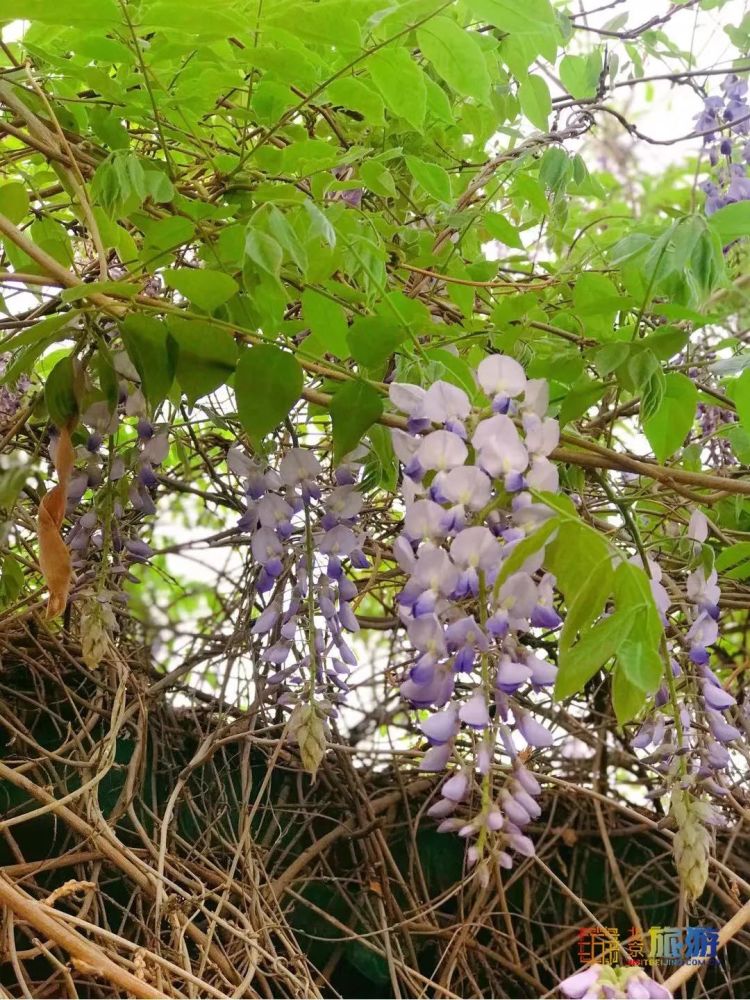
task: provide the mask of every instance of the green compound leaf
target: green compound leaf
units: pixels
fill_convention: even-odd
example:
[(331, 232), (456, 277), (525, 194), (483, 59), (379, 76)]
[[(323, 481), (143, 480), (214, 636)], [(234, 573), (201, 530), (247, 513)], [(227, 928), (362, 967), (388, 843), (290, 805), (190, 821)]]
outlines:
[(231, 276), (219, 271), (194, 268), (181, 268), (164, 272), (164, 279), (168, 287), (174, 288), (192, 303), (207, 312), (211, 312), (229, 300), (240, 289), (237, 283)]
[(664, 393), (654, 413), (643, 421), (644, 431), (658, 461), (663, 462), (678, 450), (684, 442), (692, 427), (695, 417), (698, 400), (698, 391), (692, 380), (680, 373), (668, 373), (664, 378)]
[(365, 432), (378, 420), (383, 411), (383, 396), (367, 382), (349, 381), (335, 393), (330, 409), (332, 420), (332, 432), (334, 455), (334, 461), (338, 461), (357, 446)]
[(214, 391), (228, 381), (234, 371), (237, 363), (238, 349), (230, 334), (207, 323), (188, 320), (169, 319), (169, 337), (174, 343), (176, 354), (176, 377), (191, 406), (198, 399)]
[(259, 446), (263, 438), (280, 424), (300, 398), (303, 386), (303, 371), (294, 356), (271, 344), (252, 347), (241, 354), (234, 377), (234, 384), (237, 409), (240, 420), (254, 446)]
[(422, 53), (432, 64), (435, 70), (455, 92), (464, 97), (468, 97), (480, 102), (489, 100), (490, 79), (482, 49), (473, 34), (464, 30), (454, 21), (447, 17), (439, 16), (430, 20), (417, 31), (417, 38)]
[(167, 328), (164, 323), (156, 319), (141, 315), (133, 315), (126, 318), (121, 325), (121, 336), (127, 352), (141, 379), (142, 389), (148, 401), (154, 406), (162, 402), (168, 394), (174, 378), (175, 368), (175, 353), (169, 342)]

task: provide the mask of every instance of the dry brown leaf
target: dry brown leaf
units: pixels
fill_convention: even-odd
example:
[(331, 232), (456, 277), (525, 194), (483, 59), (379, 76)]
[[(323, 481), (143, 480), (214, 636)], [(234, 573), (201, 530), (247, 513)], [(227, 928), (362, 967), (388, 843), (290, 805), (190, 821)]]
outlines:
[(72, 574), (70, 553), (61, 535), (60, 530), (65, 512), (66, 501), (73, 463), (74, 454), (68, 426), (60, 430), (54, 461), (59, 481), (41, 500), (38, 515), (39, 561), (41, 570), (49, 591), (49, 597), (46, 616), (51, 619), (62, 613), (67, 603)]

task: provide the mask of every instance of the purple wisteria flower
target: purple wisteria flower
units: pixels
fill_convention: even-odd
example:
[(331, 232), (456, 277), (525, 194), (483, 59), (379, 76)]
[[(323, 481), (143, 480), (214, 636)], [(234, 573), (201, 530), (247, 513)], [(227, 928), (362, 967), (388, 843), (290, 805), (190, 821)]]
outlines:
[(511, 400), (519, 396), (524, 390), (526, 386), (526, 376), (522, 367), (515, 359), (502, 355), (491, 355), (480, 362), (477, 371), (477, 380), (483, 391), (492, 401), (492, 407), (495, 412), (503, 414), (508, 412)]
[(671, 1000), (672, 994), (663, 986), (650, 977), (642, 968), (625, 966), (619, 967), (606, 966), (594, 963), (560, 982), (558, 988), (563, 995), (571, 1000), (608, 1000), (615, 997), (622, 997), (626, 1000)]
[[(557, 470), (549, 458), (559, 442), (558, 421), (546, 416), (549, 389), (543, 380), (528, 380), (520, 363), (499, 353), (482, 360), (476, 378), (490, 405), (483, 412), (472, 408), (466, 392), (443, 382), (426, 389), (396, 382), (389, 389), (391, 401), (408, 416), (408, 431), (393, 431), (394, 450), (405, 468), (405, 510), (401, 532), (393, 547), (394, 557), (408, 577), (396, 603), (412, 649), (409, 669), (400, 693), (416, 708), (431, 710), (419, 728), (430, 744), (419, 767), (426, 771), (450, 770), (429, 813), (440, 820), (439, 830), (456, 832), (469, 841), (466, 858), (482, 882), (487, 883), (491, 864), (510, 868), (513, 854), (532, 856), (535, 846), (524, 829), (540, 815), (538, 780), (521, 762), (521, 748), (552, 746), (554, 733), (535, 717), (535, 703), (556, 678), (556, 666), (524, 645), (524, 637), (558, 628), (562, 622), (555, 606), (555, 579), (542, 571), (544, 551), (542, 546), (512, 573), (502, 571), (509, 554), (551, 514), (549, 508), (535, 500), (530, 490), (558, 490)], [(508, 757), (508, 780), (494, 790), (491, 764), (497, 754)]]
[(748, 87), (746, 76), (741, 77), (736, 74), (729, 74), (720, 85), (724, 96), (712, 95), (705, 99), (703, 109), (695, 121), (695, 131), (703, 136), (704, 147), (708, 150), (709, 162), (714, 171), (713, 177), (702, 182), (700, 186), (706, 196), (705, 211), (710, 215), (729, 204), (750, 199), (750, 179), (747, 174), (747, 168), (750, 163), (750, 143), (737, 143), (738, 137), (746, 137), (750, 132), (750, 106), (747, 101)]
[[(727, 424), (736, 424), (738, 420), (735, 410), (728, 410), (721, 406), (717, 406), (700, 401), (698, 405), (698, 426), (701, 432), (696, 436), (707, 465), (711, 465), (716, 469), (722, 469), (729, 465), (738, 465), (731, 440), (718, 432)], [(690, 369), (690, 377), (695, 379), (698, 375), (698, 368)]]
[[(85, 578), (92, 557), (99, 561), (109, 559), (109, 573), (137, 583), (137, 579), (129, 570), (130, 564), (148, 562), (153, 554), (150, 545), (136, 535), (146, 517), (157, 512), (152, 493), (159, 484), (157, 469), (167, 458), (170, 446), (168, 429), (154, 426), (147, 414), (147, 404), (141, 391), (128, 380), (136, 376), (125, 355), (115, 355), (116, 369), (126, 372), (126, 379), (120, 385), (117, 404), (101, 399), (91, 404), (81, 416), (81, 422), (88, 431), (85, 442), (75, 447), (75, 464), (68, 489), (67, 502), (73, 525), (67, 539), (73, 558), (73, 567)], [(121, 427), (126, 429), (124, 444), (116, 438)], [(87, 509), (76, 517), (76, 509), (82, 505)], [(127, 427), (135, 431), (135, 437), (128, 437)], [(53, 453), (55, 445), (54, 439), (49, 447)]]
[[(732, 745), (743, 733), (728, 716), (736, 709), (736, 700), (711, 667), (711, 648), (719, 637), (720, 593), (715, 569), (709, 569), (713, 555), (707, 545), (708, 521), (699, 509), (691, 514), (684, 545), (690, 555), (692, 567), (685, 580), (685, 590), (689, 606), (680, 619), (669, 621), (676, 639), (667, 639), (672, 676), (672, 685), (664, 683), (655, 696), (653, 710), (632, 740), (632, 747), (648, 752), (642, 760), (653, 768), (661, 782), (648, 793), (652, 797), (671, 794), (671, 812), (677, 827), (674, 850), (677, 867), (690, 898), (696, 899), (703, 890), (707, 876), (711, 836), (707, 828), (723, 822), (720, 812), (710, 805), (704, 796), (721, 797), (728, 794), (722, 775), (732, 762)], [(652, 573), (652, 589), (656, 582)]]
[[(345, 637), (360, 628), (352, 604), (359, 592), (350, 571), (370, 565), (362, 550), (363, 537), (357, 527), (364, 499), (356, 484), (361, 465), (355, 452), (334, 470), (325, 471), (312, 449), (296, 447), (286, 453), (276, 469), (265, 468), (234, 446), (227, 454), (227, 465), (243, 483), (246, 507), (237, 527), (250, 535), (250, 556), (257, 573), (256, 594), (267, 601), (249, 626), (249, 633), (258, 643), (260, 660), (269, 666), (268, 681), (277, 704), (286, 709), (317, 704), (324, 715), (332, 718), (348, 692), (348, 674), (357, 661)], [(433, 576), (423, 566), (427, 591)]]

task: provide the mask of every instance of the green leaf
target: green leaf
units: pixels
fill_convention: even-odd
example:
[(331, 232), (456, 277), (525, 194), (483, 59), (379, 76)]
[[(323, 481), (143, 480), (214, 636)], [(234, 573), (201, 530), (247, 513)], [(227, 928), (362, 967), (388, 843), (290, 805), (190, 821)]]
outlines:
[(368, 983), (376, 994), (382, 994), (387, 990), (390, 976), (390, 970), (387, 959), (381, 952), (371, 950), (363, 945), (361, 941), (354, 939), (347, 941), (344, 947), (344, 954), (346, 962), (356, 969), (362, 981)]
[(292, 261), (304, 274), (307, 267), (307, 254), (291, 224), (283, 212), (273, 205), (267, 205), (258, 214), (257, 218), (262, 218), (270, 234), (278, 243), (286, 255), (287, 259)]
[(643, 645), (649, 655), (659, 650), (663, 637), (663, 625), (657, 608), (655, 604), (650, 581), (644, 569), (630, 562), (623, 561), (617, 566), (614, 576), (614, 588), (615, 602), (618, 608), (627, 609), (637, 615), (637, 624), (628, 638), (630, 642)]
[[(13, 555), (7, 555), (3, 561), (0, 577), (0, 598), (4, 607), (14, 602), (23, 590), (25, 581), (22, 565)], [(4, 473), (0, 472), (0, 480)]]
[(129, 134), (117, 117), (111, 114), (111, 109), (98, 105), (88, 108), (88, 115), (91, 126), (97, 137), (107, 146), (111, 149), (128, 149), (130, 144)]
[(518, 231), (508, 220), (505, 216), (495, 212), (488, 212), (483, 218), (484, 225), (490, 235), (494, 238), (507, 246), (519, 249), (523, 249), (523, 243)]
[(121, 324), (121, 334), (124, 346), (140, 377), (143, 391), (151, 406), (156, 406), (165, 399), (168, 394), (174, 378), (175, 368), (174, 350), (170, 348), (167, 329), (164, 323), (156, 319), (141, 315), (130, 315)]
[(62, 5), (52, 3), (48, 0), (0, 0), (0, 21), (5, 22), (23, 19), (44, 24), (67, 26), (79, 26), (83, 29), (110, 27), (120, 24), (120, 12), (114, 0), (80, 0)]
[(141, 14), (140, 23), (149, 28), (165, 28), (171, 31), (205, 36), (229, 35), (238, 28), (230, 13), (222, 11), (220, 5), (211, 11), (211, 17), (207, 17), (204, 6), (189, 3), (184, 0), (156, 0), (145, 5)]
[(614, 573), (611, 554), (606, 550), (604, 555), (585, 580), (572, 601), (568, 600), (568, 608), (559, 641), (561, 651), (569, 649), (575, 641), (577, 634), (584, 631), (602, 612), (612, 591)]
[(709, 217), (709, 225), (719, 236), (721, 243), (725, 245), (741, 238), (750, 236), (750, 201), (740, 201), (724, 206)]
[(72, 353), (59, 360), (48, 376), (45, 385), (45, 401), (50, 418), (57, 427), (62, 427), (78, 415), (78, 402), (75, 386), (76, 382)]
[(454, 116), (449, 97), (443, 86), (425, 74), (425, 80), (427, 91), (427, 112), (429, 117), (445, 124), (452, 124), (454, 120)]
[[(545, 565), (556, 577), (558, 587), (564, 595), (569, 608), (573, 605), (577, 597), (586, 586), (591, 576), (595, 575), (602, 563), (612, 557), (611, 549), (604, 537), (595, 529), (583, 523), (574, 511), (569, 516), (561, 519), (560, 530), (546, 550)], [(544, 500), (551, 506), (553, 501), (547, 496)]]
[[(329, 353), (345, 361), (350, 355), (347, 337), (348, 325), (345, 311), (338, 303), (314, 290), (306, 289), (302, 295), (302, 312), (305, 321), (308, 325), (316, 342), (322, 349), (319, 353)], [(305, 349), (309, 350), (311, 346), (308, 338), (305, 342)]]
[(117, 405), (119, 394), (119, 378), (114, 363), (113, 357), (106, 344), (100, 342), (95, 357), (95, 366), (99, 379), (99, 385), (105, 399), (109, 404), (110, 409), (113, 413)]
[(408, 155), (405, 158), (408, 169), (416, 181), (428, 193), (441, 202), (450, 203), (452, 196), (450, 177), (444, 169), (436, 164), (428, 163), (414, 156)]
[(561, 426), (579, 418), (595, 403), (601, 398), (606, 390), (606, 384), (591, 380), (587, 377), (582, 377), (571, 389), (566, 395), (560, 410), (559, 418)]
[(521, 81), (518, 90), (518, 96), (522, 111), (529, 121), (541, 131), (546, 132), (548, 128), (549, 116), (552, 110), (552, 104), (549, 89), (544, 79), (540, 76), (531, 74)]
[(193, 238), (195, 231), (195, 226), (190, 220), (180, 216), (175, 216), (162, 219), (147, 228), (146, 233), (148, 248), (157, 248), (161, 250), (172, 250), (176, 249)]
[(642, 641), (638, 636), (639, 627), (636, 621), (632, 635), (623, 640), (617, 653), (618, 667), (632, 684), (647, 694), (651, 694), (658, 689), (664, 674), (664, 665), (656, 647)]
[(631, 347), (629, 343), (619, 341), (615, 341), (605, 345), (600, 349), (596, 351), (595, 357), (595, 361), (597, 369), (600, 374), (605, 376), (616, 370), (626, 361), (629, 356)]
[(658, 460), (662, 462), (680, 448), (693, 425), (698, 399), (698, 394), (695, 384), (687, 377), (680, 373), (669, 373), (664, 378), (665, 385), (663, 397), (655, 413), (643, 421), (644, 432)]
[(468, 0), (468, 6), (478, 17), (494, 25), (503, 31), (512, 34), (537, 36), (540, 32), (553, 30), (557, 34), (557, 24), (554, 10), (548, 0), (523, 0), (523, 4), (516, 0)]
[(559, 519), (553, 516), (549, 518), (535, 531), (516, 545), (504, 561), (493, 585), (494, 594), (497, 594), (505, 581), (514, 573), (518, 571), (529, 558), (537, 553), (547, 542), (560, 525)]
[[(51, 341), (69, 339), (68, 328), (75, 324), (79, 314), (76, 309), (71, 311), (55, 314), (38, 321), (22, 332), (7, 338), (3, 343), (3, 351), (14, 351), (22, 347), (40, 342), (45, 348)], [(7, 370), (0, 378), (0, 384), (14, 380)]]
[(258, 229), (249, 228), (246, 234), (245, 243), (245, 253), (248, 259), (263, 271), (278, 279), (280, 275), (283, 258), (283, 251), (278, 242), (272, 237)]
[(425, 352), (425, 356), (431, 360), (438, 362), (442, 369), (440, 375), (442, 379), (463, 389), (471, 399), (477, 397), (477, 385), (472, 368), (464, 359), (451, 353), (446, 348), (433, 348)]
[(367, 383), (359, 381), (349, 381), (336, 391), (330, 406), (334, 459), (335, 463), (358, 445), (364, 433), (376, 422), (383, 412), (383, 398), (377, 390)]
[(572, 161), (565, 151), (558, 147), (551, 147), (543, 154), (539, 172), (539, 178), (541, 183), (555, 194), (562, 193), (572, 173)]
[(573, 300), (576, 315), (584, 321), (587, 334), (604, 339), (612, 337), (615, 318), (620, 311), (630, 307), (630, 301), (619, 294), (617, 288), (607, 275), (583, 271), (577, 278), (573, 293)]
[(103, 281), (89, 282), (64, 289), (59, 296), (63, 302), (72, 302), (87, 298), (95, 294), (112, 294), (124, 298), (133, 298), (139, 294), (139, 287), (124, 281), (105, 280)]
[(96, 201), (114, 216), (128, 213), (139, 206), (148, 195), (143, 165), (135, 154), (127, 150), (115, 150), (109, 158), (98, 166), (91, 183), (91, 192)]
[(634, 612), (620, 610), (591, 627), (576, 644), (560, 652), (559, 667), (555, 685), (555, 698), (563, 699), (581, 690), (585, 685), (607, 661), (616, 655), (620, 645), (630, 632), (636, 620)]
[(623, 561), (616, 567), (614, 580), (615, 584), (615, 596), (618, 603), (631, 606), (640, 612), (644, 612), (647, 617), (641, 624), (644, 631), (651, 639), (661, 636), (662, 628), (654, 602), (649, 577), (641, 566), (629, 561)]
[(300, 397), (303, 386), (303, 370), (293, 355), (269, 344), (253, 347), (241, 353), (234, 377), (234, 384), (237, 409), (240, 420), (254, 446), (258, 447), (265, 435), (274, 430), (289, 413)]
[(744, 580), (750, 578), (750, 542), (738, 542), (722, 550), (716, 557), (715, 566), (716, 570), (731, 579)]
[(617, 721), (621, 726), (634, 719), (646, 703), (647, 697), (643, 690), (632, 682), (620, 662), (615, 665), (612, 677), (612, 700)]
[(733, 451), (736, 456), (743, 465), (750, 465), (750, 433), (739, 423), (733, 423), (731, 424), (725, 424), (719, 432), (718, 436), (725, 438), (730, 442)]
[[(33, 242), (65, 267), (69, 267), (73, 261), (73, 251), (69, 235), (64, 227), (54, 222), (52, 218), (34, 220), (27, 231)], [(9, 255), (10, 246), (6, 244), (5, 251)]]
[(176, 377), (190, 404), (226, 383), (236, 367), (238, 354), (237, 345), (230, 334), (203, 322), (170, 318), (168, 322), (169, 336), (173, 343), (176, 356)]
[(746, 431), (750, 432), (750, 368), (746, 368), (731, 384), (732, 396), (741, 425)]
[(365, 463), (363, 481), (363, 488), (379, 487), (388, 492), (393, 492), (397, 489), (399, 473), (399, 463), (394, 451), (389, 429), (379, 424), (373, 424), (369, 429), (368, 436), (370, 444), (370, 451)]
[(690, 338), (689, 331), (675, 327), (665, 326), (652, 332), (643, 340), (643, 344), (651, 350), (659, 360), (668, 360), (680, 353)]
[[(145, 173), (145, 184), (147, 195), (155, 204), (165, 204), (171, 202), (175, 194), (175, 188), (166, 172), (160, 169), (148, 170)], [(125, 131), (125, 136), (129, 138), (128, 133)]]
[(7, 512), (14, 504), (21, 490), (24, 486), (32, 470), (32, 464), (28, 462), (21, 462), (16, 455), (6, 455), (0, 456), (0, 509)]
[(380, 162), (376, 160), (366, 160), (360, 167), (360, 178), (369, 189), (382, 197), (394, 197), (398, 194), (391, 172)]
[(423, 56), (429, 60), (440, 77), (456, 92), (462, 96), (474, 98), (479, 103), (489, 101), (490, 79), (482, 49), (471, 32), (466, 31), (449, 17), (439, 16), (432, 19), (417, 29), (417, 40)]
[(602, 67), (601, 54), (597, 51), (586, 55), (566, 55), (561, 61), (559, 70), (561, 82), (571, 96), (577, 99), (593, 98), (596, 94)]
[(404, 119), (415, 129), (420, 132), (423, 126), (426, 108), (426, 89), (423, 71), (405, 48), (392, 46), (373, 53), (368, 57), (366, 65), (387, 106), (392, 113)]
[(380, 95), (371, 87), (358, 78), (350, 76), (336, 80), (327, 87), (325, 93), (327, 98), (335, 104), (361, 113), (365, 118), (369, 126), (380, 126), (385, 124), (384, 113), (384, 103)]
[(163, 277), (167, 286), (176, 290), (200, 309), (211, 312), (230, 299), (239, 289), (237, 282), (229, 275), (219, 271), (197, 268), (181, 268), (163, 272)]
[(28, 213), (29, 205), (29, 199), (25, 185), (19, 182), (11, 182), (0, 187), (0, 212), (16, 225), (22, 221)]
[(304, 1), (294, 6), (286, 3), (273, 7), (272, 20), (284, 27), (292, 27), (297, 36), (308, 39), (314, 43), (344, 49), (354, 49), (358, 51), (361, 46), (361, 35), (359, 25), (352, 12), (358, 9), (345, 0), (314, 4)]
[(646, 347), (633, 352), (628, 363), (628, 372), (641, 395), (641, 403), (640, 412), (643, 423), (657, 412), (661, 404), (666, 388), (665, 376), (660, 363), (651, 350)]
[(381, 316), (357, 318), (349, 329), (347, 337), (352, 358), (367, 368), (375, 368), (384, 363), (396, 350), (405, 339), (407, 333), (391, 320)]
[(308, 234), (311, 237), (319, 237), (323, 239), (332, 250), (336, 245), (336, 230), (324, 212), (310, 200), (306, 199), (304, 203), (304, 207), (310, 217), (310, 226)]

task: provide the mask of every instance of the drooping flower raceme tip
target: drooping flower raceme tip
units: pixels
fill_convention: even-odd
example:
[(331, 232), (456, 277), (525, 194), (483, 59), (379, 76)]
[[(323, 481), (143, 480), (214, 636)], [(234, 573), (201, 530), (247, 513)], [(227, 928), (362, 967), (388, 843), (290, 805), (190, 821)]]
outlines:
[[(723, 822), (720, 811), (709, 800), (720, 800), (728, 794), (724, 774), (730, 763), (732, 744), (742, 736), (732, 717), (737, 701), (711, 667), (711, 647), (719, 636), (719, 604), (721, 595), (716, 572), (705, 559), (712, 554), (707, 547), (708, 521), (699, 509), (691, 515), (683, 544), (689, 554), (691, 568), (685, 581), (687, 611), (678, 621), (670, 622), (674, 638), (666, 639), (672, 674), (671, 684), (665, 682), (657, 693), (651, 712), (632, 741), (633, 748), (649, 751), (645, 761), (654, 769), (661, 781), (650, 795), (670, 795), (670, 812), (676, 827), (673, 847), (676, 866), (688, 897), (694, 900), (700, 896), (706, 883), (713, 838), (712, 829)], [(671, 602), (666, 596), (665, 614)]]

